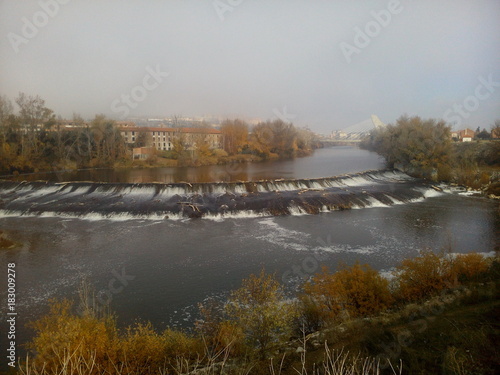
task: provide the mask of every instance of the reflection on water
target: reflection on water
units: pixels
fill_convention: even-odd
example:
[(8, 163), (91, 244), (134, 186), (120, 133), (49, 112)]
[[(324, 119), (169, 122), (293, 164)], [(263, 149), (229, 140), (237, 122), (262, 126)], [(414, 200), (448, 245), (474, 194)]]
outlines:
[(165, 183), (188, 182), (246, 181), (266, 179), (289, 178), (317, 178), (374, 169), (384, 168), (383, 162), (377, 154), (351, 147), (334, 147), (316, 150), (312, 156), (290, 160), (285, 160), (256, 163), (241, 163), (195, 167), (136, 168), (132, 169), (94, 169), (60, 172), (28, 174), (19, 176), (15, 179), (19, 181), (28, 180), (26, 181), (45, 180), (58, 182), (77, 181), (92, 181), (122, 183), (135, 183), (158, 182)]

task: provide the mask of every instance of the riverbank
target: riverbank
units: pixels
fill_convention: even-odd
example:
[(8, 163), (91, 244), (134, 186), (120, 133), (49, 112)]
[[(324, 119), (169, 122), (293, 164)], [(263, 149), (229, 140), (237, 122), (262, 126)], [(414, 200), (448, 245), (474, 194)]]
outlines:
[(128, 170), (171, 168), (197, 168), (217, 166), (223, 166), (228, 172), (232, 174), (237, 172), (252, 164), (292, 161), (297, 159), (306, 158), (313, 155), (315, 150), (309, 152), (301, 153), (293, 157), (288, 158), (280, 157), (276, 154), (271, 154), (266, 158), (251, 154), (239, 154), (230, 156), (225, 153), (216, 157), (200, 159), (190, 158), (181, 160), (164, 157), (160, 154), (151, 156), (146, 159), (139, 159), (123, 158), (118, 160), (111, 165), (106, 167), (100, 166), (80, 167), (75, 163), (69, 162), (35, 169), (29, 173), (20, 173), (16, 172), (10, 175), (1, 175), (0, 179), (10, 180), (14, 179), (18, 180), (27, 177), (39, 175), (60, 174), (66, 174), (82, 172), (90, 173), (101, 170), (122, 172)]
[(233, 163), (193, 167), (167, 166), (170, 162), (161, 167), (155, 167), (141, 160), (136, 167), (83, 169), (31, 174), (24, 174), (4, 179), (20, 181), (32, 181), (43, 180), (57, 182), (80, 181), (135, 183), (159, 182), (166, 183), (189, 182), (225, 182), (288, 178), (316, 178), (327, 177), (367, 170), (382, 169), (384, 165), (376, 154), (368, 151), (350, 147), (334, 147), (318, 149), (310, 156), (287, 159), (263, 160), (259, 162), (251, 162), (244, 158), (232, 158)]
[[(289, 160), (293, 160), (295, 158), (280, 159), (277, 154), (267, 159), (251, 154), (241, 154), (229, 156), (226, 152), (225, 154), (203, 159), (188, 159), (182, 160), (167, 158), (160, 155), (155, 155), (143, 160), (122, 159), (114, 164), (114, 169), (127, 168), (151, 168), (174, 167), (195, 167), (217, 165), (229, 165), (243, 163), (256, 163), (264, 161)], [(303, 157), (310, 156), (312, 152), (306, 155), (296, 156), (297, 157)]]
[[(351, 302), (338, 313), (326, 318), (331, 309), (325, 302), (336, 292), (326, 284), (322, 289), (322, 299), (315, 299), (319, 315), (312, 314), (311, 306), (303, 303), (292, 303), (281, 294), (279, 282), (262, 272), (243, 281), (241, 288), (233, 292), (221, 310), (207, 302), (200, 307), (202, 319), (198, 321), (196, 336), (171, 329), (158, 333), (150, 323), (139, 323), (119, 331), (113, 316), (96, 309), (91, 291), (83, 289), (80, 294), (83, 298), (75, 314), (70, 302), (53, 303), (51, 313), (33, 324), (36, 335), (30, 346), (36, 353), (19, 373), (46, 374), (65, 361), (68, 374), (87, 369), (85, 373), (92, 374), (115, 368), (118, 374), (151, 374), (172, 369), (177, 374), (297, 374), (318, 374), (321, 367), (328, 374), (343, 374), (354, 368), (362, 374), (391, 374), (408, 373), (467, 373), (477, 371), (482, 374), (494, 374), (498, 364), (497, 344), (499, 337), (497, 317), (500, 309), (499, 290), (500, 263), (497, 258), (488, 260), (476, 254), (453, 256), (427, 253), (403, 262), (391, 280), (391, 299), (385, 307), (374, 304), (384, 291), (374, 287), (373, 281), (379, 280), (379, 287), (388, 288), (389, 284), (372, 272), (368, 266), (344, 267), (341, 272), (316, 274), (311, 281), (325, 276), (327, 282), (334, 282), (337, 276), (346, 282), (358, 281), (348, 293), (336, 295), (335, 303)], [(416, 288), (417, 298), (401, 294), (407, 287)], [(305, 288), (307, 294), (298, 300), (305, 301), (316, 296)], [(408, 273), (418, 277), (415, 285), (407, 279)], [(231, 309), (245, 300), (245, 310)], [(362, 313), (364, 306), (371, 306), (372, 313)], [(320, 323), (319, 329), (311, 329), (313, 322)], [(253, 324), (263, 319), (266, 325)], [(60, 331), (61, 325), (66, 327), (64, 332)]]

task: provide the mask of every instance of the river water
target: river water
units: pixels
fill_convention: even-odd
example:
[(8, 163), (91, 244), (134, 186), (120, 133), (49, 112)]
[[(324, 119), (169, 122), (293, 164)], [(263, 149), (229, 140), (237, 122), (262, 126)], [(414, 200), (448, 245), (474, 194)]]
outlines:
[[(497, 202), (442, 186), (443, 191), (437, 191), (423, 182), (384, 172), (367, 174), (347, 180), (325, 179), (301, 183), (301, 197), (310, 194), (308, 202), (317, 201), (326, 194), (341, 193), (357, 202), (348, 210), (338, 210), (334, 207), (315, 215), (308, 214), (302, 210), (289, 210), (287, 215), (273, 216), (263, 210), (248, 216), (243, 208), (234, 215), (207, 215), (197, 220), (179, 216), (172, 220), (156, 215), (126, 216), (113, 212), (98, 216), (76, 211), (50, 210), (60, 203), (109, 208), (109, 194), (117, 199), (138, 201), (148, 194), (140, 185), (116, 185), (97, 195), (95, 187), (79, 185), (50, 185), (43, 187), (29, 183), (3, 192), (4, 209), (0, 210), (0, 228), (23, 245), (15, 249), (0, 251), (0, 266), (6, 276), (8, 263), (16, 263), (17, 287), (17, 348), (31, 335), (25, 324), (47, 312), (49, 298), (77, 298), (78, 284), (85, 278), (96, 288), (98, 303), (109, 303), (118, 316), (119, 324), (126, 325), (138, 320), (150, 321), (158, 328), (192, 326), (198, 303), (210, 297), (224, 298), (230, 290), (239, 287), (242, 279), (263, 269), (275, 274), (292, 293), (301, 280), (320, 270), (321, 263), (334, 269), (341, 262), (351, 263), (359, 261), (382, 271), (389, 271), (403, 259), (417, 254), (420, 249), (450, 247), (458, 253), (471, 251), (489, 253), (498, 245), (499, 210)], [(156, 181), (166, 183), (252, 180), (273, 178), (312, 179), (383, 168), (383, 163), (376, 155), (359, 149), (339, 147), (317, 150), (313, 156), (289, 161), (227, 167), (203, 167), (196, 175), (196, 169), (152, 169), (127, 171), (72, 174), (66, 181), (97, 179), (116, 183)], [(294, 193), (293, 186), (281, 184), (280, 191), (259, 190), (252, 200), (270, 199), (272, 193), (279, 199)], [(175, 198), (164, 192), (173, 186), (154, 185), (156, 190), (154, 202)], [(6, 277), (1, 277), (1, 315), (6, 316)], [(7, 336), (2, 334), (0, 344), (5, 348)], [(379, 198), (378, 193), (391, 197), (389, 201)], [(43, 178), (60, 181), (60, 175)], [(302, 188), (305, 183), (321, 188)], [(58, 188), (49, 193), (41, 193), (48, 188)], [(223, 185), (234, 190), (240, 185)], [(299, 195), (293, 195), (293, 202), (297, 204)], [(202, 184), (203, 188), (222, 185)], [(29, 207), (38, 207), (36, 215)], [(42, 176), (31, 176), (34, 181)]]
[(317, 178), (333, 176), (342, 174), (382, 168), (384, 162), (377, 154), (350, 147), (334, 147), (316, 150), (313, 156), (288, 160), (271, 161), (258, 163), (237, 163), (226, 165), (218, 165), (194, 167), (145, 168), (127, 169), (95, 169), (46, 173), (38, 173), (22, 175), (12, 179), (20, 181), (28, 181), (45, 180), (57, 182), (76, 181), (95, 181), (117, 183), (147, 183), (151, 182), (172, 183), (186, 182), (197, 183), (223, 181), (227, 182), (236, 181), (251, 181), (265, 179), (292, 178)]

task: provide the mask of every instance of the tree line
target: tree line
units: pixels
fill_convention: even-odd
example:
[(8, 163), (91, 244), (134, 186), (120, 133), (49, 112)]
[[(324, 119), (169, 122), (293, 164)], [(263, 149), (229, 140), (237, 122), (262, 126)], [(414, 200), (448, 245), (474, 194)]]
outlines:
[[(390, 124), (383, 128), (378, 128), (372, 131), (361, 143), (361, 147), (376, 152), (385, 158), (389, 167), (400, 169), (413, 175), (443, 181), (453, 181), (472, 186), (483, 180), (483, 185), (489, 183), (491, 171), (481, 172), (481, 168), (494, 166), (500, 164), (500, 140), (482, 143), (472, 142), (461, 143), (452, 141), (451, 127), (442, 120), (430, 119), (423, 119), (417, 116), (401, 116), (394, 124)], [(492, 134), (496, 134), (500, 128), (500, 123), (498, 119), (492, 127)], [(477, 134), (483, 136), (483, 131)]]
[(126, 156), (126, 146), (114, 121), (102, 115), (97, 115), (90, 123), (86, 123), (81, 116), (74, 114), (73, 119), (74, 129), (62, 128), (62, 118), (57, 118), (52, 110), (45, 106), (45, 102), (41, 97), (28, 95), (22, 93), (14, 100), (20, 110), (15, 114), (11, 101), (4, 96), (0, 97), (0, 174), (10, 174), (32, 172), (40, 170), (58, 170), (91, 167), (111, 166), (118, 160)]
[(224, 136), (224, 149), (229, 155), (242, 154), (255, 154), (265, 159), (282, 158), (289, 158), (297, 156), (303, 156), (309, 154), (313, 149), (318, 147), (318, 143), (315, 139), (314, 133), (305, 128), (297, 128), (291, 123), (287, 123), (279, 119), (272, 121), (261, 122), (251, 128), (251, 132), (248, 124), (241, 120), (224, 120), (221, 125), (221, 130)]
[[(19, 111), (15, 112), (12, 102), (6, 96), (0, 96), (0, 174), (10, 174), (69, 169), (98, 167), (131, 166), (131, 148), (148, 146), (151, 142), (146, 132), (140, 133), (134, 144), (126, 144), (115, 121), (103, 115), (96, 115), (94, 119), (87, 123), (78, 113), (73, 115), (72, 128), (63, 127), (62, 117), (57, 117), (41, 97), (20, 93), (15, 101)], [(213, 149), (205, 137), (201, 134), (194, 137), (194, 144), (189, 144), (181, 133), (173, 140), (172, 151), (158, 151), (150, 156), (149, 164), (192, 165), (205, 165), (250, 160), (265, 160), (279, 158), (290, 158), (309, 154), (317, 145), (312, 132), (278, 120), (262, 122), (252, 127), (240, 119), (231, 120), (227, 119), (221, 125), (223, 140), (222, 149)]]

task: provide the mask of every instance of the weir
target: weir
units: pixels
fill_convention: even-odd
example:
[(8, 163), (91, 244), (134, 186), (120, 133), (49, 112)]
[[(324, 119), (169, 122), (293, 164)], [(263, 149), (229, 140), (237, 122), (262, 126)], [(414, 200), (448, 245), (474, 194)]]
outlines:
[(54, 183), (44, 181), (26, 182), (0, 181), (0, 216), (65, 216), (87, 218), (131, 219), (138, 218), (162, 219), (236, 216), (310, 214), (339, 210), (377, 206), (388, 206), (423, 199), (431, 192), (435, 192), (432, 186), (422, 180), (415, 179), (397, 170), (377, 170), (325, 178), (309, 179), (287, 179), (233, 182), (201, 183), (175, 183), (171, 184), (155, 183), (131, 184), (119, 183), (77, 182)]

